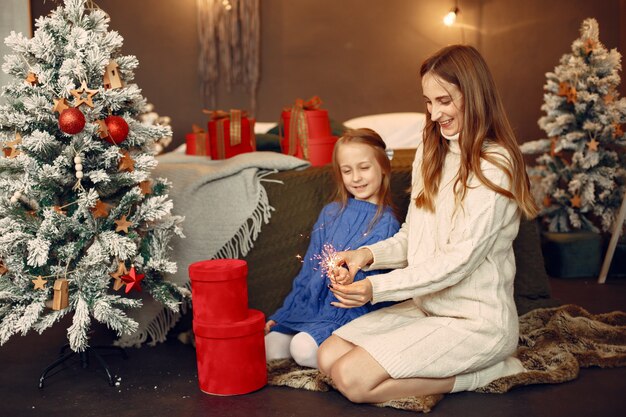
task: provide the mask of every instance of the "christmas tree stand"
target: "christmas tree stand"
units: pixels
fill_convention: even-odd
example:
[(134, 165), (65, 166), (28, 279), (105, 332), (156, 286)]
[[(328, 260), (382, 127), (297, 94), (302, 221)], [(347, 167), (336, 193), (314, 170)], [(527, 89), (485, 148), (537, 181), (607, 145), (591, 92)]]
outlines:
[(63, 364), (77, 354), (80, 355), (81, 368), (85, 369), (89, 367), (89, 357), (92, 353), (101, 366), (105, 371), (110, 386), (115, 386), (114, 376), (111, 372), (106, 362), (98, 350), (118, 351), (125, 360), (128, 356), (123, 348), (116, 346), (99, 346), (87, 347), (86, 350), (80, 352), (76, 352), (72, 350), (65, 352), (70, 348), (68, 343), (61, 348), (59, 358), (45, 368), (40, 377), (38, 386), (41, 390), (44, 386), (44, 382), (49, 372)]

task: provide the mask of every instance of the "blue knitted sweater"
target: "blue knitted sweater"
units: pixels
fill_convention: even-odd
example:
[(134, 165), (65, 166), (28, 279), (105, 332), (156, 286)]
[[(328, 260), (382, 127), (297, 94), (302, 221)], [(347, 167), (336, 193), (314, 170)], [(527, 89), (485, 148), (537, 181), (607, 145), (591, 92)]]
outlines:
[[(377, 211), (377, 206), (371, 203), (351, 198), (343, 210), (338, 202), (330, 203), (323, 208), (314, 226), (309, 246), (300, 271), (294, 280), (292, 291), (287, 296), (282, 306), (269, 318), (278, 323), (271, 330), (289, 334), (304, 332), (310, 334), (319, 345), (336, 329), (355, 318), (387, 304), (373, 306), (369, 303), (361, 307), (348, 309), (334, 307), (330, 303), (337, 300), (327, 287), (330, 281), (323, 273), (320, 267), (319, 258), (325, 244), (332, 244), (337, 251), (356, 249), (361, 246), (374, 243), (394, 235), (399, 229), (399, 224), (388, 207), (373, 226), (371, 222)], [(370, 275), (388, 272), (384, 270), (358, 271), (354, 281), (361, 280)]]

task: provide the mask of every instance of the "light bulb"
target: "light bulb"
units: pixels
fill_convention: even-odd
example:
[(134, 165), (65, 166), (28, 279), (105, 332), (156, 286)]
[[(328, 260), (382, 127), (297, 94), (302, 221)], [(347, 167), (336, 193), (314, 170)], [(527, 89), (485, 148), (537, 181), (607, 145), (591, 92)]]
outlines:
[(448, 26), (452, 26), (455, 23), (458, 11), (458, 8), (455, 8), (448, 13), (444, 16), (443, 21), (444, 25)]

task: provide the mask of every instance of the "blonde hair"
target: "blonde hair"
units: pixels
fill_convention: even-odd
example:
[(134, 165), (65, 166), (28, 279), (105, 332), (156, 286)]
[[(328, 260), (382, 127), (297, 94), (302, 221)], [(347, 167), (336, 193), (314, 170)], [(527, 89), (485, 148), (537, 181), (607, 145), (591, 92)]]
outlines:
[(339, 138), (334, 147), (332, 158), (332, 168), (337, 189), (335, 200), (339, 202), (342, 209), (346, 207), (350, 197), (353, 197), (345, 187), (337, 155), (339, 147), (345, 144), (355, 143), (367, 145), (374, 151), (374, 156), (381, 169), (382, 175), (382, 181), (377, 193), (377, 204), (378, 208), (372, 223), (373, 224), (381, 217), (386, 207), (390, 207), (395, 212), (395, 207), (392, 200), (391, 189), (390, 190), (391, 163), (386, 153), (386, 145), (378, 133), (371, 129), (367, 128), (360, 128), (358, 129), (349, 129)]
[[(461, 151), (461, 163), (454, 188), (456, 201), (462, 201), (466, 194), (470, 175), (474, 174), (481, 183), (498, 193), (516, 201), (523, 215), (527, 218), (533, 218), (537, 215), (538, 209), (530, 193), (530, 185), (522, 155), (507, 117), (492, 76), (484, 59), (474, 47), (462, 45), (452, 45), (440, 50), (423, 62), (420, 71), (422, 79), (427, 73), (458, 87), (463, 96), (463, 123), (459, 139)], [(423, 157), (422, 172), (424, 187), (415, 200), (416, 206), (435, 212), (435, 199), (439, 189), (445, 157), (448, 151), (448, 142), (442, 138), (438, 125), (428, 114), (423, 136)], [(510, 181), (510, 191), (495, 184), (486, 177), (479, 166), (483, 158), (503, 171)], [(488, 151), (488, 144), (498, 144), (508, 151), (508, 157), (503, 161), (499, 154)]]

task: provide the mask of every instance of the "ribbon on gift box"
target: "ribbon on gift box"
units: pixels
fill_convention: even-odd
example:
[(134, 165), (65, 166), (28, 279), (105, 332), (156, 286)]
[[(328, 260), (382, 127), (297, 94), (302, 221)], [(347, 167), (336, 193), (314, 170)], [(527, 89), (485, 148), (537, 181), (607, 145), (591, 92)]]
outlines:
[(288, 154), (294, 156), (297, 151), (297, 145), (299, 142), (305, 159), (309, 160), (308, 149), (308, 128), (305, 110), (318, 110), (322, 103), (322, 100), (317, 96), (312, 96), (309, 100), (297, 99), (292, 107), (283, 109), (286, 111), (291, 111), (291, 114), (289, 126), (289, 143)]
[(208, 152), (206, 144), (207, 143), (206, 138), (206, 133), (204, 129), (193, 123), (192, 128), (192, 132), (194, 136), (195, 150), (195, 155), (208, 155)]
[[(209, 115), (209, 121), (216, 121), (216, 129), (217, 139), (216, 137), (217, 153), (218, 159), (225, 159), (225, 149), (224, 124), (226, 120), (230, 120), (229, 132), (230, 146), (235, 146), (241, 144), (242, 137), (241, 128), (241, 119), (247, 117), (247, 112), (242, 110), (232, 109), (228, 112), (221, 110), (211, 110), (203, 109), (203, 113)], [(250, 125), (251, 129), (250, 136), (250, 142), (253, 149), (255, 149), (255, 137), (252, 126)]]

